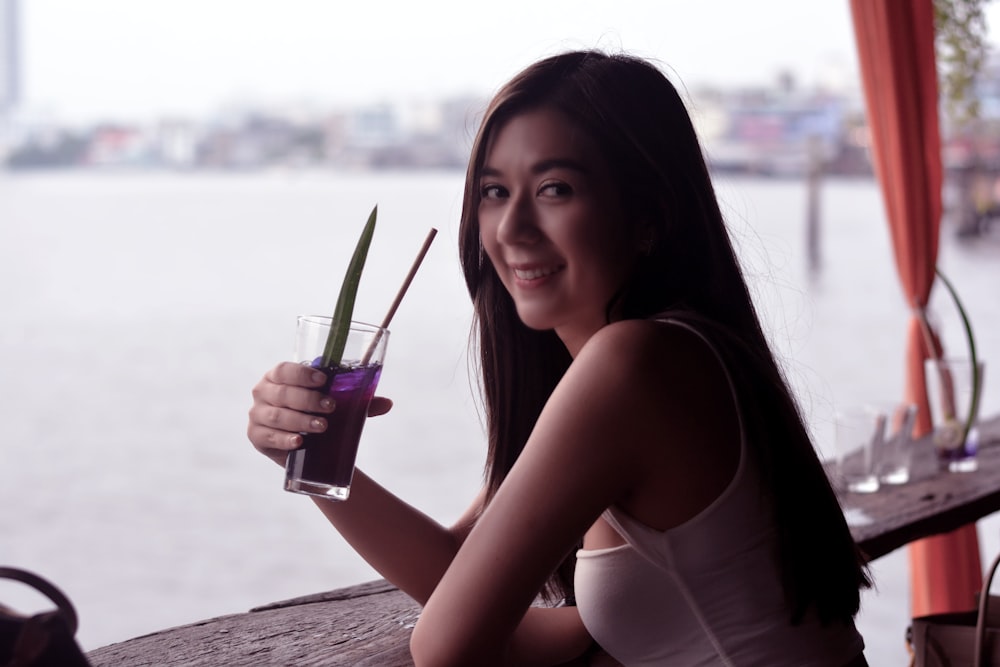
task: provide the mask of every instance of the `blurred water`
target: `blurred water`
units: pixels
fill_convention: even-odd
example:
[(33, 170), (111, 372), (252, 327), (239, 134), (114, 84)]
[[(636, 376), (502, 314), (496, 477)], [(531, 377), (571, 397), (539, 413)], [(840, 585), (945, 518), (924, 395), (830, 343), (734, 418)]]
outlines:
[[(0, 507), (0, 562), (31, 568), (59, 583), (74, 600), (82, 617), (79, 639), (87, 648), (293, 596), (344, 586), (378, 576), (343, 543), (306, 498), (281, 491), (281, 470), (253, 452), (244, 435), (250, 388), (265, 369), (290, 355), (295, 315), (330, 312), (357, 233), (372, 205), (379, 203), (380, 221), (360, 292), (356, 318), (380, 321), (430, 225), (441, 232), (396, 316), (380, 392), (396, 400), (391, 415), (369, 422), (359, 464), (401, 496), (441, 521), (453, 520), (478, 489), (484, 447), (467, 355), (470, 310), (457, 263), (456, 238), (462, 178), (459, 173), (276, 173), (235, 175), (103, 174), (0, 175)], [(827, 182), (822, 191), (822, 269), (808, 270), (804, 240), (805, 192), (802, 183), (719, 177), (719, 193), (770, 331), (822, 452), (828, 453), (836, 405), (900, 395), (906, 313), (894, 271), (879, 193), (871, 180)], [(962, 292), (975, 324), (983, 358), (1000, 360), (1000, 242), (960, 245), (944, 230), (940, 264)], [(876, 561), (877, 591), (866, 596), (861, 620), (872, 665), (906, 664), (902, 638), (909, 612), (905, 550)], [(937, 293), (932, 303), (949, 349), (965, 349), (957, 317), (947, 298)], [(994, 517), (980, 525), (984, 554), (1000, 549)], [(985, 414), (1000, 412), (1000, 385), (987, 372)], [(0, 600), (40, 604), (20, 589), (2, 585)]]

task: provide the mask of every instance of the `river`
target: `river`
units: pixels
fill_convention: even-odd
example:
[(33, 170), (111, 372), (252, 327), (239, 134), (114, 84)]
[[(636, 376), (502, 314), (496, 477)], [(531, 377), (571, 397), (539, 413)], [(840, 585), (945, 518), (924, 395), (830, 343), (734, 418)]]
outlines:
[[(236, 174), (96, 173), (0, 174), (0, 457), (0, 562), (30, 568), (59, 583), (75, 602), (81, 615), (80, 642), (89, 649), (172, 626), (248, 609), (259, 604), (370, 580), (377, 576), (323, 520), (307, 499), (281, 491), (281, 469), (253, 452), (244, 434), (251, 387), (267, 368), (290, 355), (295, 315), (331, 312), (353, 242), (372, 204), (379, 203), (380, 219), (358, 300), (357, 318), (380, 321), (430, 226), (441, 231), (396, 316), (380, 391), (397, 402), (391, 414), (368, 423), (359, 464), (397, 493), (442, 522), (456, 518), (478, 488), (485, 447), (467, 363), (470, 309), (458, 267), (456, 242), (462, 175), (458, 173), (277, 172)], [(801, 182), (718, 176), (719, 194), (764, 319), (823, 455), (829, 454), (834, 407), (901, 394), (906, 311), (896, 277), (878, 189), (872, 180), (827, 181), (821, 191), (821, 266), (807, 267), (805, 233), (806, 190)], [(963, 293), (986, 363), (1000, 358), (1000, 241), (959, 242), (944, 227), (939, 264)], [(909, 613), (907, 561), (904, 549), (875, 562), (878, 589), (865, 595), (860, 621), (872, 665), (906, 664), (903, 636)], [(949, 349), (965, 349), (957, 315), (946, 297), (936, 292), (931, 305)], [(995, 517), (979, 524), (985, 560), (1000, 548)], [(984, 414), (1000, 412), (1000, 384), (988, 368)], [(42, 604), (21, 590), (2, 583), (0, 599), (10, 604)]]

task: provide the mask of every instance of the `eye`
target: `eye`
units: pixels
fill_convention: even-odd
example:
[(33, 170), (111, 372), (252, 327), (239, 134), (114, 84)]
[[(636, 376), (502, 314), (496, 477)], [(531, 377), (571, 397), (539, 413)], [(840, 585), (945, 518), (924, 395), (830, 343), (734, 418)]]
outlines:
[(507, 190), (502, 186), (495, 184), (484, 184), (480, 190), (480, 195), (482, 199), (499, 199), (508, 195)]
[(538, 193), (540, 196), (555, 197), (565, 196), (572, 193), (572, 188), (566, 183), (559, 181), (548, 181), (550, 182), (543, 183), (539, 189)]

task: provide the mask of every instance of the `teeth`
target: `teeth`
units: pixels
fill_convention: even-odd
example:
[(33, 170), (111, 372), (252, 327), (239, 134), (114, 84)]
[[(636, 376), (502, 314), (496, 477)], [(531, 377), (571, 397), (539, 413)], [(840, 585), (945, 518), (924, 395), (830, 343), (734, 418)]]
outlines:
[(519, 269), (514, 269), (513, 272), (518, 279), (525, 280), (531, 280), (540, 278), (555, 273), (558, 269), (558, 267), (550, 267), (548, 268), (540, 268), (527, 270)]

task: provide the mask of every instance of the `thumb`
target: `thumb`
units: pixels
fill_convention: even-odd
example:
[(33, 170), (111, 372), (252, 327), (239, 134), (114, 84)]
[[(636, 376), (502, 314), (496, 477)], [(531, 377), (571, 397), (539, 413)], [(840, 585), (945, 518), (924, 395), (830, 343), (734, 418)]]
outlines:
[(382, 415), (390, 411), (394, 403), (388, 398), (376, 396), (372, 400), (369, 406), (368, 415), (370, 417)]

